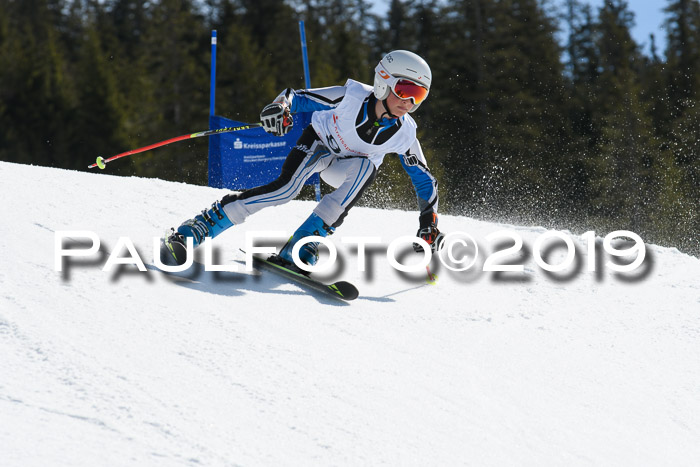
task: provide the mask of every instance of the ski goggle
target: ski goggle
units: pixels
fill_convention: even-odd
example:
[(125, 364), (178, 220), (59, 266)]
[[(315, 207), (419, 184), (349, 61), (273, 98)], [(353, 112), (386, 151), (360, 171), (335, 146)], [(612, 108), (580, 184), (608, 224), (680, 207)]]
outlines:
[(402, 99), (411, 99), (414, 105), (419, 105), (424, 101), (428, 94), (428, 89), (412, 81), (405, 79), (397, 79), (391, 87), (391, 89), (396, 96)]

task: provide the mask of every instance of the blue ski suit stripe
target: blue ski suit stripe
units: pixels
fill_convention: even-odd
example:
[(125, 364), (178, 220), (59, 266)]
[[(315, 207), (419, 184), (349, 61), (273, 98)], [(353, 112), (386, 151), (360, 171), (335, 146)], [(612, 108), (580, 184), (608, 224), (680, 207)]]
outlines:
[(345, 204), (348, 200), (352, 198), (355, 192), (361, 185), (361, 181), (365, 179), (370, 168), (371, 164), (370, 160), (364, 159), (361, 166), (360, 172), (354, 181), (352, 186), (345, 198), (343, 200), (341, 204)]
[[(269, 197), (256, 199), (245, 203), (246, 205), (276, 201), (281, 201), (289, 199), (295, 196), (298, 188), (313, 173), (314, 169), (321, 159), (331, 156), (325, 149), (319, 149), (313, 153), (305, 165), (303, 170), (295, 177), (284, 192), (273, 195)], [(323, 152), (327, 153), (319, 158), (314, 157)]]

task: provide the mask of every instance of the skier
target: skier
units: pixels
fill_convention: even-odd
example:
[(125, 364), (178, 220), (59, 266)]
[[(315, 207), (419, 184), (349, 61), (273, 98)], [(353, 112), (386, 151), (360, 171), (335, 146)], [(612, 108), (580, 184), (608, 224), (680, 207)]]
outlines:
[[(227, 195), (193, 218), (186, 221), (164, 241), (169, 263), (182, 264), (186, 261), (185, 237), (192, 237), (194, 246), (200, 245), (206, 237), (215, 237), (233, 225), (242, 224), (248, 216), (266, 207), (286, 203), (297, 196), (306, 180), (319, 171), (323, 180), (337, 189), (323, 197), (306, 221), (298, 228), (274, 260), (293, 269), (292, 252), (294, 245), (305, 237), (330, 235), (340, 226), (351, 208), (371, 184), (386, 154), (395, 153), (399, 155), (403, 167), (410, 177), (416, 191), (420, 210), (418, 236), (427, 242), (433, 251), (441, 247), (444, 235), (437, 228), (437, 210), (438, 204), (437, 181), (428, 169), (426, 161), (416, 136), (416, 123), (409, 114), (415, 111), (427, 97), (431, 83), (431, 69), (422, 58), (410, 51), (398, 50), (385, 55), (376, 67), (373, 87), (350, 79), (342, 86), (300, 90), (287, 89), (261, 111), (261, 122), (266, 132), (279, 136), (287, 134), (294, 124), (290, 114), (298, 112), (312, 112), (312, 123), (305, 128), (295, 147), (290, 151), (276, 180), (266, 185)], [(312, 267), (318, 260), (318, 241), (301, 245), (298, 257)], [(423, 251), (416, 242), (415, 251)]]

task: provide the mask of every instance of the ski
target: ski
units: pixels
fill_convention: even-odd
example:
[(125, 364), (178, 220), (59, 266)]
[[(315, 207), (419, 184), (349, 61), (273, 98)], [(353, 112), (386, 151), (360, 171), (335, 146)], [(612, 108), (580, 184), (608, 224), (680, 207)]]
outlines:
[[(267, 270), (285, 278), (289, 279), (302, 286), (322, 293), (330, 297), (346, 301), (350, 301), (355, 299), (359, 296), (359, 292), (354, 285), (346, 281), (338, 281), (330, 284), (326, 284), (299, 272), (264, 258), (253, 255), (253, 264), (259, 268)], [(244, 253), (246, 251), (240, 250)]]

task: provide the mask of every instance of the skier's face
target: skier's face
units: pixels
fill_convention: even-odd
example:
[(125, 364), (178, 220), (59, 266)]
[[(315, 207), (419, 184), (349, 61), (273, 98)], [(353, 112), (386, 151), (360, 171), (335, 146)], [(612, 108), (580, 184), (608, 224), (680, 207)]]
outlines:
[(397, 96), (392, 92), (390, 92), (387, 98), (387, 105), (391, 113), (397, 117), (402, 117), (413, 108), (413, 104), (411, 99), (402, 99)]

